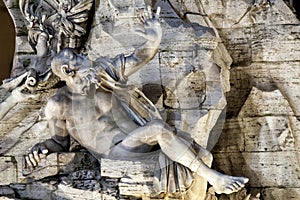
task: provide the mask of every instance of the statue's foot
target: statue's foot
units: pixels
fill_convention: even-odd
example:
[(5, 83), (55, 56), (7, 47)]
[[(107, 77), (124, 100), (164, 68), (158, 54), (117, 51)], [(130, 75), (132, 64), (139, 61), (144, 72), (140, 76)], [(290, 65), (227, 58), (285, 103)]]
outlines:
[(211, 183), (214, 188), (216, 193), (220, 194), (222, 193), (226, 194), (230, 194), (234, 192), (236, 192), (243, 188), (245, 185), (249, 180), (248, 178), (242, 177), (238, 177), (230, 176), (222, 174), (219, 174), (218, 178), (214, 181), (213, 182), (215, 183)]

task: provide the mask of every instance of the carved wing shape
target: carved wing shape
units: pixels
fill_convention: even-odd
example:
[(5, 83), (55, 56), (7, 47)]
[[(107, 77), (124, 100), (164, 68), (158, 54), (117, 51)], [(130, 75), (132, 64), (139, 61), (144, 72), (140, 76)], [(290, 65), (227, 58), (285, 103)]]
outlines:
[(59, 7), (59, 2), (56, 0), (41, 0), (40, 3), (40, 4), (43, 9), (48, 11), (49, 12), (56, 13), (58, 11)]
[(82, 1), (80, 2), (70, 9), (70, 10), (67, 14), (67, 18), (76, 23), (80, 23), (85, 22), (88, 18), (90, 8), (91, 9), (93, 2), (93, 0), (85, 0), (87, 1)]
[(67, 16), (66, 18), (73, 23), (74, 27), (74, 33), (76, 36), (80, 36), (84, 34), (85, 34), (86, 31), (79, 25), (78, 24), (82, 23), (87, 21), (89, 14), (89, 12), (93, 4), (93, 0), (85, 0), (87, 1), (82, 1), (77, 4), (73, 7), (71, 9), (67, 14)]

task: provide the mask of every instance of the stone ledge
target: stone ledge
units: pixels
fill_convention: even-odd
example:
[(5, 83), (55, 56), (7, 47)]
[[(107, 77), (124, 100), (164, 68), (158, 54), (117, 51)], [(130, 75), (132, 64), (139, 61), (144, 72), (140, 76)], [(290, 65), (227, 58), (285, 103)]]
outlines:
[(129, 196), (132, 198), (134, 197), (139, 198), (143, 198), (149, 197), (153, 194), (155, 194), (154, 182), (155, 182), (154, 176), (154, 172), (157, 162), (157, 158), (153, 157), (146, 160), (134, 161), (115, 160), (105, 159), (101, 159), (101, 177), (108, 177), (107, 181), (110, 182), (110, 181), (117, 186), (119, 190), (119, 194), (125, 198)]
[(44, 158), (40, 164), (36, 169), (24, 169), (23, 171), (23, 175), (26, 175), (26, 179), (31, 179), (38, 180), (51, 176), (67, 174), (78, 170), (83, 168), (86, 169), (94, 169), (98, 167), (98, 160), (88, 153), (84, 153), (80, 152), (79, 153), (75, 153), (71, 152), (73, 153), (53, 153)]

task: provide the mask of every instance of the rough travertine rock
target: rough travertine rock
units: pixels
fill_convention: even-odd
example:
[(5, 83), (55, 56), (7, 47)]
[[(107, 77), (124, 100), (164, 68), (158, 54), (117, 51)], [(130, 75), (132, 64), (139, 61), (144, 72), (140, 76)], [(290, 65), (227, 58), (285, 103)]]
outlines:
[[(237, 24), (231, 24), (242, 15), (233, 16), (231, 12), (226, 12), (227, 17), (231, 15), (232, 21), (226, 20), (221, 23), (217, 18), (217, 13), (223, 9), (229, 10), (236, 6), (233, 1), (228, 1), (226, 5), (206, 10), (209, 16), (215, 15), (212, 20), (217, 27), (227, 49), (233, 59), (233, 63), (231, 71), (231, 91), (227, 94), (228, 108), (227, 112), (228, 118), (218, 143), (214, 150), (214, 164), (217, 169), (227, 172), (231, 172), (236, 174), (251, 174), (250, 185), (254, 188), (261, 188), (261, 196), (265, 199), (298, 199), (299, 190), (299, 122), (296, 118), (298, 105), (292, 105), (299, 100), (299, 55), (299, 28), (298, 21), (285, 4), (280, 1), (276, 1), (275, 5), (265, 11), (259, 8), (255, 8), (247, 13), (243, 19)], [(246, 2), (245, 7), (238, 5), (244, 13), (247, 8)], [(282, 194), (282, 186), (285, 191), (291, 191)], [(234, 172), (232, 166), (236, 166)], [(269, 187), (273, 189), (263, 189)]]
[(137, 162), (133, 161), (118, 161), (106, 159), (101, 159), (101, 177), (108, 177), (112, 178), (117, 179), (117, 186), (121, 195), (126, 196), (134, 196), (142, 198), (156, 194), (154, 184), (155, 180), (154, 175), (154, 171), (156, 166), (157, 158), (142, 160)]

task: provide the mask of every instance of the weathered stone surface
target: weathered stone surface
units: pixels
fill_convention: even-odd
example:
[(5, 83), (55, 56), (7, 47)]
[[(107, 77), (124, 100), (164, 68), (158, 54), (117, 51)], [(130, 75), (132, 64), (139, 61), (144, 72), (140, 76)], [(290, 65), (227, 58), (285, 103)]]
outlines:
[(49, 183), (38, 182), (34, 182), (30, 184), (11, 184), (10, 187), (14, 189), (18, 195), (19, 196), (22, 198), (33, 199), (52, 199), (52, 194), (53, 192), (56, 188), (57, 187)]
[(262, 193), (265, 199), (285, 199), (294, 200), (298, 200), (300, 195), (300, 188), (294, 188), (290, 187), (292, 188), (267, 188), (263, 189)]
[(119, 198), (118, 183), (118, 179), (108, 178), (104, 178), (103, 180), (102, 187), (102, 191), (103, 199), (114, 200), (118, 199)]
[(0, 157), (0, 177), (1, 181), (0, 185), (9, 185), (9, 184), (17, 181), (17, 164), (15, 159), (13, 158), (15, 157)]
[(62, 184), (60, 184), (57, 186), (57, 190), (52, 194), (52, 199), (62, 200), (73, 199), (82, 199), (89, 200), (100, 199), (104, 199), (99, 191), (88, 191), (80, 189), (73, 188), (66, 186)]
[(249, 0), (242, 1), (228, 0), (226, 2), (218, 1), (210, 1), (200, 0), (202, 8), (203, 6), (203, 11), (208, 15), (210, 19), (217, 28), (235, 28), (247, 26), (251, 26), (253, 24), (257, 24), (261, 23), (268, 24), (280, 24), (297, 23), (298, 21), (296, 17), (284, 2), (279, 0), (275, 2), (275, 5), (271, 7), (253, 7), (253, 1)]
[[(214, 165), (220, 170), (229, 174), (237, 175), (241, 175), (252, 174), (251, 179), (249, 183), (252, 187), (270, 187), (299, 188), (300, 179), (299, 174), (299, 167), (296, 152), (286, 152), (273, 151), (269, 152), (260, 152), (256, 153), (252, 152), (236, 153), (230, 153), (222, 154), (224, 153), (214, 154), (215, 160)], [(232, 166), (237, 166), (233, 170)]]
[[(96, 159), (91, 155), (88, 153), (51, 153), (53, 154), (49, 154), (46, 158), (42, 159), (42, 161), (38, 167), (32, 172), (30, 171), (33, 169), (23, 170), (23, 174), (26, 175), (26, 178), (37, 180), (47, 177), (52, 176), (54, 176), (58, 174), (68, 174), (78, 170), (79, 170), (83, 165), (85, 169), (97, 169), (98, 163), (97, 159)], [(88, 173), (89, 174), (81, 175), (81, 177), (74, 178), (74, 177), (71, 179), (83, 179), (81, 178), (90, 179), (94, 179), (97, 177), (89, 177), (92, 175)], [(24, 166), (20, 166), (21, 169)]]
[[(144, 179), (146, 182), (149, 177), (151, 180), (157, 159), (157, 157), (153, 157), (146, 160), (136, 161), (127, 161), (117, 160), (105, 159), (101, 159), (101, 176), (115, 178), (120, 178), (125, 177), (135, 179)], [(130, 177), (127, 176), (130, 175)]]
[(5, 199), (5, 198), (9, 199), (12, 198), (12, 200), (15, 196), (15, 193), (13, 189), (8, 186), (0, 186), (0, 195), (1, 199)]
[[(297, 48), (299, 41), (299, 27), (296, 23), (296, 25), (285, 24), (281, 25), (270, 25), (262, 24), (248, 27), (234, 29), (235, 31), (230, 30), (232, 29), (220, 29), (226, 46), (229, 52), (233, 59), (233, 64), (238, 65), (245, 66), (245, 64), (251, 64), (251, 62), (263, 62), (261, 61), (270, 62), (298, 61), (297, 56), (299, 53), (299, 49)], [(271, 66), (266, 63), (265, 65)]]
[(114, 178), (119, 180), (117, 184), (118, 189), (121, 196), (132, 196), (132, 198), (136, 198), (140, 197), (140, 198), (149, 196), (156, 193), (153, 183), (155, 180), (154, 176), (154, 172), (157, 162), (157, 157), (154, 157), (146, 160), (136, 161), (126, 161), (105, 159), (101, 159), (101, 177), (109, 177)]
[(34, 52), (34, 51), (28, 41), (28, 38), (25, 36), (18, 36), (20, 37), (16, 37), (16, 46), (20, 46), (19, 47), (16, 52), (17, 53), (24, 53), (28, 54), (29, 53), (33, 54)]

